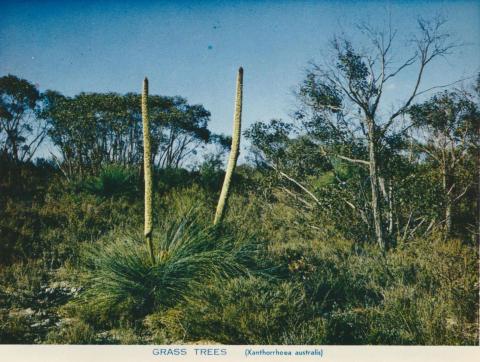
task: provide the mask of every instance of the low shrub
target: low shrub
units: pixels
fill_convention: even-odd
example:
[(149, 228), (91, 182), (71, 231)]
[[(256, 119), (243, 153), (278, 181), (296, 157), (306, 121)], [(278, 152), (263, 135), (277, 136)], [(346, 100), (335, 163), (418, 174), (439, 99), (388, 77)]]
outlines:
[(132, 168), (128, 168), (117, 165), (109, 165), (102, 169), (98, 176), (95, 176), (81, 182), (81, 185), (89, 192), (101, 197), (126, 196), (131, 196), (138, 193), (138, 185), (139, 181), (138, 172)]
[(229, 344), (280, 344), (287, 332), (308, 318), (310, 309), (306, 302), (305, 294), (301, 285), (285, 282), (279, 282), (257, 277), (233, 278), (225, 283), (217, 283), (203, 286), (176, 307), (164, 313), (160, 312), (147, 318), (149, 328), (157, 333), (165, 333), (171, 341), (191, 341), (206, 340)]
[(248, 274), (249, 269), (244, 261), (250, 260), (252, 251), (247, 245), (239, 244), (227, 236), (218, 234), (213, 227), (205, 227), (198, 223), (191, 213), (179, 221), (165, 224), (165, 228), (154, 230), (154, 245), (156, 260), (155, 265), (151, 262), (142, 236), (137, 233), (127, 236), (115, 237), (102, 243), (93, 244), (85, 254), (84, 277), (85, 292), (81, 295), (81, 301), (87, 303), (92, 310), (107, 316), (105, 321), (134, 320), (140, 318), (156, 310), (171, 307), (184, 299), (207, 282)]
[(80, 320), (71, 320), (61, 326), (56, 327), (58, 328), (52, 330), (46, 337), (46, 343), (51, 344), (94, 344), (99, 342), (95, 330), (91, 326)]

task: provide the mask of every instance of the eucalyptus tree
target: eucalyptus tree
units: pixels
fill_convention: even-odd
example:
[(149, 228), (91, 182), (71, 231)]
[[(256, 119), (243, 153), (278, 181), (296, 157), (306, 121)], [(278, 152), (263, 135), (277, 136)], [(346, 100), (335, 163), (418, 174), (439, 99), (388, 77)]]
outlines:
[[(52, 142), (57, 148), (60, 157), (54, 152), (52, 153), (66, 176), (96, 173), (104, 165), (113, 163), (128, 166), (141, 164), (143, 150), (141, 109), (140, 95), (132, 93), (121, 95), (114, 93), (81, 93), (73, 97), (67, 97), (52, 91), (47, 91), (45, 99), (45, 106), (41, 116), (49, 123), (49, 135)], [(151, 134), (152, 162), (158, 168), (180, 167), (185, 160), (200, 149), (202, 145), (215, 140), (208, 128), (210, 113), (200, 105), (190, 105), (183, 97), (168, 97), (152, 95), (148, 99)]]
[[(339, 233), (343, 236), (359, 241), (366, 241), (368, 237), (368, 222), (364, 205), (360, 206), (365, 194), (364, 186), (365, 170), (356, 167), (337, 159), (333, 159), (326, 156), (323, 151), (313, 139), (313, 133), (323, 131), (311, 129), (305, 134), (291, 123), (274, 119), (269, 122), (257, 122), (251, 125), (244, 133), (251, 143), (251, 153), (250, 160), (256, 165), (256, 169), (262, 173), (263, 195), (269, 203), (273, 201), (282, 203), (300, 217), (299, 230), (307, 228), (321, 234), (326, 237)], [(354, 217), (360, 216), (359, 221)], [(347, 224), (344, 220), (350, 220)]]
[(187, 104), (186, 100), (180, 97), (175, 97), (171, 98), (171, 104), (167, 111), (160, 112), (154, 121), (160, 135), (157, 140), (157, 151), (155, 154), (155, 159), (157, 167), (162, 168), (178, 168), (188, 156), (196, 155), (200, 149), (210, 141), (215, 141), (217, 138), (211, 138), (212, 134), (208, 127), (208, 123), (210, 119), (210, 112), (200, 105), (191, 105)]
[(37, 117), (37, 113), (41, 105), (41, 95), (36, 86), (24, 79), (19, 78), (13, 75), (0, 77), (0, 145), (2, 156), (15, 162), (30, 161), (45, 138), (46, 132), (46, 125), (41, 118)]
[[(370, 184), (369, 201), (376, 241), (383, 250), (386, 245), (385, 217), (392, 226), (393, 217), (392, 184), (392, 179), (388, 180), (388, 161), (382, 157), (382, 152), (400, 142), (404, 129), (402, 125), (407, 111), (419, 96), (430, 90), (421, 88), (423, 78), (427, 69), (435, 59), (445, 56), (455, 47), (448, 34), (443, 31), (445, 20), (437, 18), (430, 21), (419, 19), (417, 33), (410, 41), (408, 49), (402, 49), (401, 54), (409, 54), (404, 57), (395, 51), (397, 32), (390, 24), (380, 31), (366, 24), (359, 26), (359, 30), (366, 40), (366, 45), (356, 44), (345, 37), (336, 36), (331, 43), (331, 58), (320, 64), (311, 64), (305, 79), (299, 87), (298, 95), (302, 105), (296, 115), (312, 138), (325, 154), (367, 169)], [(386, 107), (384, 94), (390, 83), (410, 69), (414, 67), (416, 74), (412, 83), (410, 92), (398, 107), (390, 111)]]
[(470, 94), (464, 91), (445, 91), (435, 95), (423, 103), (410, 107), (409, 114), (417, 131), (416, 145), (419, 149), (424, 160), (432, 164), (432, 168), (439, 177), (442, 188), (441, 202), (444, 211), (443, 222), (447, 236), (452, 231), (453, 210), (456, 204), (474, 188), (476, 174), (472, 172), (475, 167), (475, 160), (478, 156), (478, 129), (480, 121), (480, 112), (478, 106)]

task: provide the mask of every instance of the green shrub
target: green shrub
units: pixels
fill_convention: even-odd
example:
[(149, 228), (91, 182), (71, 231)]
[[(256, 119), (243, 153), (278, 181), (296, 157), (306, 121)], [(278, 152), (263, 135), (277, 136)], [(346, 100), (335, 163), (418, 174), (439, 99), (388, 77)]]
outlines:
[(46, 339), (46, 343), (53, 344), (93, 344), (98, 343), (97, 340), (96, 334), (93, 328), (89, 325), (80, 320), (70, 320), (64, 325), (53, 330), (48, 334)]
[[(314, 244), (284, 243), (275, 245), (273, 255), (283, 267), (282, 278), (303, 284), (307, 298), (314, 311), (314, 315), (322, 317), (324, 343), (335, 344), (420, 344), (424, 345), (461, 344), (477, 344), (478, 279), (476, 269), (477, 251), (457, 240), (451, 239), (447, 240), (441, 235), (434, 235), (429, 237), (417, 239), (388, 251), (386, 257), (382, 256), (377, 249), (367, 246), (360, 247), (348, 242), (337, 240)], [(286, 340), (297, 341), (292, 332)]]
[(0, 309), (0, 344), (17, 344), (15, 343), (29, 344), (34, 343), (38, 335), (35, 333), (38, 331), (32, 329), (31, 326), (32, 320), (29, 314), (21, 313), (21, 311), (10, 309), (12, 310)]
[(154, 188), (155, 192), (163, 193), (176, 188), (183, 188), (191, 186), (194, 184), (195, 179), (196, 175), (188, 170), (180, 168), (167, 168), (158, 170), (154, 174), (155, 185)]
[(200, 165), (199, 172), (200, 175), (199, 182), (206, 190), (217, 193), (221, 189), (224, 176), (223, 166), (223, 162), (220, 154), (216, 154), (212, 153), (207, 156), (202, 164)]
[(23, 201), (10, 199), (3, 204), (0, 200), (0, 264), (9, 264), (17, 261), (21, 261), (31, 257), (37, 257), (41, 256), (46, 243), (38, 237), (42, 230), (42, 224), (37, 205)]
[(318, 345), (327, 343), (326, 319), (323, 317), (317, 317), (319, 316), (309, 319), (296, 325), (291, 326), (283, 332), (281, 337), (278, 342), (279, 344), (294, 345)]
[(224, 283), (205, 285), (198, 289), (196, 294), (188, 297), (187, 301), (164, 313), (160, 312), (148, 317), (148, 323), (150, 328), (158, 333), (162, 331), (167, 334), (171, 341), (191, 341), (206, 340), (229, 344), (272, 344), (281, 343), (286, 333), (303, 321), (309, 316), (309, 307), (306, 302), (304, 291), (300, 285), (286, 282), (278, 283), (274, 281), (257, 277), (236, 278)]
[(44, 286), (48, 283), (49, 277), (48, 271), (44, 269), (41, 261), (27, 261), (29, 262), (18, 263), (3, 267), (0, 271), (0, 307), (3, 306), (7, 308), (38, 308), (42, 303), (42, 298), (41, 293)]
[(85, 257), (85, 280), (86, 290), (82, 297), (92, 309), (108, 314), (110, 318), (120, 318), (133, 319), (142, 317), (155, 310), (173, 306), (208, 281), (249, 274), (249, 270), (243, 261), (247, 261), (252, 250), (245, 245), (239, 244), (227, 236), (219, 235), (214, 228), (200, 226), (191, 214), (178, 221), (170, 223), (163, 228), (155, 231), (156, 264), (152, 264), (140, 234), (114, 238), (106, 242), (92, 245)]
[(108, 165), (101, 171), (99, 175), (90, 178), (82, 182), (83, 187), (89, 192), (98, 196), (105, 197), (122, 196), (130, 196), (136, 194), (138, 191), (138, 172), (131, 168), (127, 168), (117, 165)]

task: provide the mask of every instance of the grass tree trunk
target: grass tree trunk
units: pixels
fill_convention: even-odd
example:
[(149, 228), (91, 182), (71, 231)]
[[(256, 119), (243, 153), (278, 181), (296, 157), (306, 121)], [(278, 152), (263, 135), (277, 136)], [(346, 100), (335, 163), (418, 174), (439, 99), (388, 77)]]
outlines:
[(385, 250), (385, 245), (383, 232), (382, 227), (382, 220), (379, 196), (379, 184), (377, 170), (377, 160), (375, 126), (373, 120), (368, 120), (369, 137), (368, 141), (369, 145), (369, 172), (371, 188), (371, 205), (373, 213), (375, 236), (378, 244), (382, 250)]
[(152, 234), (153, 224), (153, 211), (152, 207), (153, 201), (152, 178), (152, 170), (151, 147), (150, 133), (148, 109), (148, 80), (146, 77), (143, 82), (142, 103), (143, 140), (144, 146), (144, 212), (145, 210), (144, 219), (145, 222), (144, 227), (144, 233), (147, 245), (152, 263), (155, 263), (155, 260), (153, 248)]
[(238, 71), (236, 89), (236, 94), (235, 109), (233, 125), (232, 143), (225, 176), (220, 196), (218, 202), (214, 222), (214, 226), (221, 221), (223, 217), (229, 193), (229, 190), (232, 177), (237, 161), (239, 153), (241, 130), (242, 101), (243, 93), (243, 69), (241, 66)]

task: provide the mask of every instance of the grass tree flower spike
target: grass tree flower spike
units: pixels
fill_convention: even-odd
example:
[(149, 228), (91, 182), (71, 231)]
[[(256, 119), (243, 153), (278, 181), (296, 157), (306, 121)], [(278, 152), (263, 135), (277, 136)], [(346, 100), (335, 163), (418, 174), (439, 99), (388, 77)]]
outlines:
[(241, 66), (238, 71), (236, 89), (236, 94), (235, 109), (233, 127), (232, 142), (231, 149), (226, 171), (225, 177), (217, 207), (214, 222), (215, 225), (222, 220), (225, 208), (227, 202), (229, 189), (233, 172), (236, 166), (239, 153), (241, 130), (242, 101), (243, 93), (243, 69)]
[(144, 208), (145, 212), (144, 217), (145, 222), (144, 229), (144, 233), (152, 263), (155, 263), (155, 260), (153, 248), (152, 234), (153, 222), (153, 213), (152, 206), (153, 202), (152, 177), (151, 144), (150, 137), (150, 133), (148, 109), (148, 80), (146, 77), (143, 82), (142, 103), (143, 140), (144, 146), (144, 194)]

